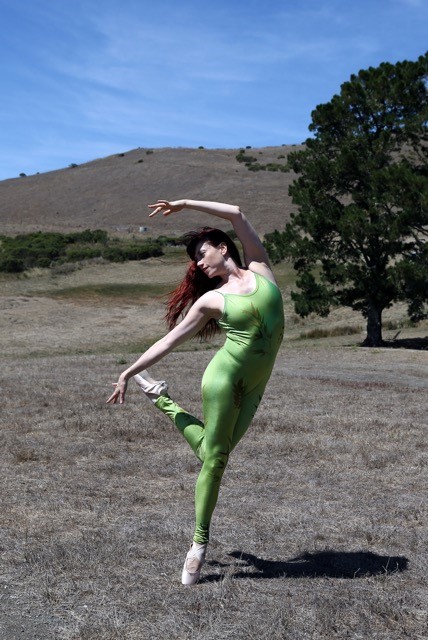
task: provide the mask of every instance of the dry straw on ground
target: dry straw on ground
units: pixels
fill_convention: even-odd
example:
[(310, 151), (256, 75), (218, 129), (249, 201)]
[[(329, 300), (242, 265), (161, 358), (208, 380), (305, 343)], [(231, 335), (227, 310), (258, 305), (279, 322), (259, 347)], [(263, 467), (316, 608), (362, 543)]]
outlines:
[[(427, 638), (427, 448), (426, 429), (428, 373), (426, 351), (357, 348), (358, 335), (298, 341), (297, 337), (312, 326), (292, 322), (292, 311), (286, 307), (288, 332), (266, 395), (248, 434), (230, 458), (213, 522), (208, 561), (200, 584), (193, 589), (180, 586), (180, 571), (193, 528), (193, 489), (199, 465), (169, 421), (132, 387), (124, 407), (105, 406), (105, 400), (119, 371), (138, 354), (136, 346), (160, 332), (161, 300), (136, 305), (122, 298), (82, 298), (80, 286), (106, 281), (131, 282), (138, 276), (133, 267), (90, 267), (64, 277), (39, 274), (23, 279), (4, 279), (2, 293), (2, 466), (0, 640), (116, 640), (177, 639), (324, 640), (343, 638), (390, 640)], [(199, 380), (213, 351), (193, 348), (169, 355), (153, 372), (167, 377), (174, 397), (200, 416)], [(167, 286), (166, 273), (158, 263), (147, 263), (145, 273)], [(357, 320), (339, 312), (336, 326), (354, 324)]]

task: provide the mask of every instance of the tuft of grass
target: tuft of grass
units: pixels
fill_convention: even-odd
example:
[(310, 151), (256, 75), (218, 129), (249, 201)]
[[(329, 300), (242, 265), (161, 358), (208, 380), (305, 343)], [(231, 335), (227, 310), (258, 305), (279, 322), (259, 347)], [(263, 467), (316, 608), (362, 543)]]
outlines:
[(118, 302), (123, 301), (141, 304), (145, 300), (166, 296), (170, 290), (170, 286), (165, 284), (129, 283), (101, 283), (99, 284), (88, 284), (72, 287), (65, 287), (56, 290), (45, 292), (38, 292), (39, 296), (41, 294), (51, 297), (77, 301), (90, 301), (107, 302), (113, 299)]
[(302, 339), (318, 339), (331, 337), (353, 335), (361, 333), (362, 329), (356, 325), (346, 325), (344, 326), (339, 326), (323, 328), (316, 328), (300, 333), (299, 338)]
[(39, 456), (33, 448), (23, 448), (14, 452), (15, 462), (19, 464), (23, 463), (37, 461), (39, 460)]

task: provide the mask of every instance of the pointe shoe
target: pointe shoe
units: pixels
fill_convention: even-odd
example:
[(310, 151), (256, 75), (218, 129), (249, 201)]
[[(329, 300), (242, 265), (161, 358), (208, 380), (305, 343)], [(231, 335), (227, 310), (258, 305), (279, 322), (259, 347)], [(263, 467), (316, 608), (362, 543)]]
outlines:
[(135, 375), (134, 379), (137, 384), (142, 390), (145, 394), (152, 402), (156, 402), (159, 397), (167, 395), (168, 386), (165, 381), (157, 381), (152, 378), (149, 374), (147, 370), (143, 370), (143, 371)]
[(192, 546), (187, 554), (182, 573), (182, 584), (188, 586), (194, 585), (198, 582), (203, 564), (205, 563), (207, 544), (200, 544), (193, 542)]

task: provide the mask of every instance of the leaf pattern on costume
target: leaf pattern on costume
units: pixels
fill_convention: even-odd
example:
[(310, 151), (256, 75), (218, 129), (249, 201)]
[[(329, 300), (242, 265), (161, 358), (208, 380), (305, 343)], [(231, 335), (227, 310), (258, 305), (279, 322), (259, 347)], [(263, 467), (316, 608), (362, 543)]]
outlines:
[(249, 309), (242, 311), (250, 317), (251, 325), (256, 328), (256, 332), (254, 334), (255, 339), (262, 341), (262, 345), (256, 346), (252, 348), (252, 351), (258, 355), (266, 355), (270, 353), (271, 349), (272, 332), (268, 331), (268, 327), (263, 315), (260, 312), (252, 303)]
[(245, 388), (246, 390), (245, 384), (243, 378), (242, 378), (237, 381), (237, 382), (233, 384), (234, 404), (237, 408), (241, 407), (244, 394), (245, 394)]

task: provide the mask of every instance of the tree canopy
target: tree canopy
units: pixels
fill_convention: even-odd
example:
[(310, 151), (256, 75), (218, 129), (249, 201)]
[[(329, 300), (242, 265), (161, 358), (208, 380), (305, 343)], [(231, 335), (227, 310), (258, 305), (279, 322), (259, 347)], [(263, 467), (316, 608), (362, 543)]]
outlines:
[(359, 72), (342, 85), (340, 93), (329, 102), (315, 107), (309, 129), (315, 135), (305, 141), (305, 149), (290, 153), (287, 167), (298, 174), (289, 191), (297, 210), (283, 232), (276, 231), (266, 236), (266, 246), (273, 260), (291, 259), (298, 274), (297, 283), (299, 290), (292, 293), (297, 314), (304, 316), (314, 312), (325, 317), (334, 305), (345, 305), (361, 312), (367, 320), (367, 336), (364, 345), (377, 346), (382, 343), (382, 312), (396, 301), (407, 301), (410, 319), (419, 320), (427, 316), (428, 280), (428, 253), (426, 241), (428, 230), (428, 107), (427, 96), (428, 52), (416, 61), (405, 61), (394, 64), (386, 63)]

